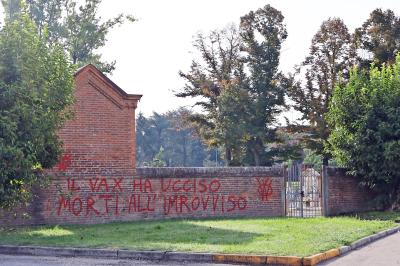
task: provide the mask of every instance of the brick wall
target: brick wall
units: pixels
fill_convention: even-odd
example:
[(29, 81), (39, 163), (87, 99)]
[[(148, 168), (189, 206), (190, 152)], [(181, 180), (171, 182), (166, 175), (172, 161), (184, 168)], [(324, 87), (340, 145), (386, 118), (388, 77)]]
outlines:
[[(46, 189), (34, 188), (34, 197), (28, 207), (15, 209), (8, 213), (0, 213), (0, 224), (84, 224), (131, 220), (197, 217), (278, 216), (283, 215), (284, 198), (282, 169), (258, 168), (135, 168), (135, 109), (141, 96), (126, 93), (91, 64), (80, 69), (75, 75), (75, 95), (76, 101), (74, 105), (75, 117), (66, 123), (59, 133), (64, 145), (64, 154), (58, 165), (48, 173), (54, 177), (52, 184)], [(30, 218), (24, 219), (25, 212)]]
[[(136, 163), (135, 158), (135, 110), (137, 103), (141, 96), (137, 95), (127, 94), (92, 65), (89, 65), (79, 70), (75, 75), (75, 96), (76, 102), (73, 109), (75, 113), (74, 119), (68, 121), (60, 131), (59, 135), (64, 144), (64, 155), (61, 163), (55, 171), (66, 170), (66, 175), (92, 174), (123, 174), (133, 171)], [(67, 170), (65, 165), (69, 165)]]
[(324, 193), (325, 215), (335, 215), (365, 211), (372, 210), (374, 209), (374, 205), (372, 201), (375, 195), (365, 187), (360, 186), (360, 179), (353, 176), (346, 175), (346, 169), (333, 167), (326, 167), (324, 170)]
[(252, 168), (138, 168), (135, 174), (130, 176), (116, 175), (107, 176), (87, 174), (78, 176), (69, 175), (56, 178), (50, 187), (44, 190), (37, 190), (39, 197), (33, 200), (28, 211), (32, 219), (22, 219), (18, 214), (16, 219), (10, 216), (0, 219), (3, 223), (20, 224), (81, 224), (102, 223), (114, 221), (128, 221), (150, 219), (158, 219), (202, 217), (233, 217), (280, 216), (284, 215), (284, 198), (282, 168)]
[[(75, 75), (75, 92), (76, 102), (74, 106), (75, 117), (66, 123), (59, 133), (64, 145), (64, 154), (58, 165), (48, 173), (54, 177), (52, 184), (46, 189), (34, 188), (33, 192), (34, 196), (28, 207), (14, 209), (10, 212), (0, 212), (0, 224), (84, 224), (134, 220), (201, 217), (280, 216), (284, 215), (284, 177), (283, 168), (250, 167), (246, 168), (135, 168), (135, 109), (141, 96), (126, 93), (91, 64), (80, 69)], [(359, 187), (357, 180), (344, 174), (343, 170), (327, 168), (325, 175), (327, 177), (324, 188), (325, 202), (325, 213), (331, 215), (367, 209), (371, 194)]]

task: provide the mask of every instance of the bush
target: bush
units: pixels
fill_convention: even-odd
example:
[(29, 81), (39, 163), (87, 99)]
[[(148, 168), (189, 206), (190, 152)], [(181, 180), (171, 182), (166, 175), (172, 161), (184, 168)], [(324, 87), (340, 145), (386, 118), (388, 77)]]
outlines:
[(51, 168), (56, 164), (61, 152), (61, 144), (56, 133), (66, 119), (71, 115), (66, 108), (73, 103), (73, 76), (74, 70), (62, 49), (56, 46), (52, 47), (47, 47), (43, 38), (38, 36), (35, 26), (23, 12), (12, 20), (7, 19), (3, 28), (0, 29), (0, 208), (11, 207), (28, 199), (30, 195), (30, 187), (34, 184), (39, 185), (46, 181), (40, 173), (42, 168)]
[(369, 73), (353, 70), (348, 85), (335, 88), (328, 115), (329, 124), (334, 129), (329, 139), (329, 148), (339, 164), (348, 168), (351, 174), (359, 176), (364, 180), (364, 184), (378, 192), (385, 207), (394, 206), (399, 202), (400, 168), (400, 54), (393, 66), (382, 65), (380, 69), (373, 65)]

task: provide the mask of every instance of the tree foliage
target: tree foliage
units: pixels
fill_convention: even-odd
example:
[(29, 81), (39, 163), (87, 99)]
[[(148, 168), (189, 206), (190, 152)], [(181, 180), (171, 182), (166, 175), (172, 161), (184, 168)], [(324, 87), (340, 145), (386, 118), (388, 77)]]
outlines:
[(71, 115), (67, 108), (73, 103), (73, 76), (74, 70), (62, 48), (58, 46), (48, 47), (42, 37), (38, 36), (36, 27), (28, 17), (26, 13), (22, 10), (20, 14), (6, 20), (4, 27), (0, 31), (0, 207), (9, 207), (18, 202), (26, 200), (30, 195), (29, 189), (34, 183), (43, 184), (43, 178), (39, 173), (41, 168), (50, 168), (55, 165), (61, 152), (61, 144), (56, 133), (65, 120)]
[(367, 70), (372, 62), (379, 66), (383, 63), (393, 64), (397, 53), (400, 52), (400, 17), (396, 16), (393, 11), (389, 9), (385, 11), (381, 9), (375, 9), (370, 15), (370, 17), (365, 21), (361, 27), (357, 28), (354, 35), (354, 39), (358, 49), (360, 49), (360, 66)]
[(400, 55), (393, 66), (382, 66), (380, 70), (373, 65), (369, 73), (362, 71), (353, 70), (347, 86), (338, 86), (334, 92), (329, 113), (329, 123), (333, 130), (329, 140), (331, 151), (338, 163), (349, 168), (352, 174), (362, 177), (365, 184), (379, 192), (384, 196), (384, 202), (386, 206), (393, 203), (399, 203), (400, 181)]
[(155, 167), (164, 167), (166, 166), (166, 162), (164, 160), (164, 148), (161, 146), (158, 153), (155, 156), (152, 161), (148, 163), (146, 161), (144, 165), (144, 166)]
[(324, 164), (327, 164), (330, 155), (324, 150), (324, 145), (330, 134), (331, 128), (329, 128), (326, 119), (326, 113), (328, 112), (330, 99), (336, 85), (346, 80), (348, 75), (348, 70), (355, 61), (355, 52), (350, 35), (346, 26), (341, 19), (336, 18), (332, 18), (323, 22), (318, 32), (314, 35), (310, 49), (310, 53), (302, 64), (298, 71), (298, 75), (304, 74), (304, 82), (298, 81), (289, 86), (288, 94), (290, 98), (294, 103), (293, 108), (302, 114), (301, 122), (290, 126), (293, 131), (305, 133), (304, 140), (306, 147), (323, 156)]
[(240, 41), (238, 31), (234, 24), (224, 29), (212, 31), (207, 37), (202, 34), (198, 34), (195, 39), (193, 45), (199, 52), (202, 60), (197, 61), (193, 60), (190, 70), (186, 73), (180, 72), (180, 76), (186, 81), (186, 85), (180, 92), (176, 94), (179, 97), (193, 97), (198, 99), (195, 105), (201, 106), (204, 112), (201, 114), (195, 114), (191, 115), (191, 121), (196, 123), (199, 133), (207, 144), (212, 147), (224, 146), (226, 158), (229, 164), (238, 158), (232, 158), (232, 148), (235, 155), (239, 153), (235, 150), (241, 149), (230, 141), (240, 139), (240, 135), (235, 135), (236, 130), (232, 129), (232, 121), (227, 120), (226, 112), (228, 111), (224, 104), (228, 98), (233, 99), (237, 98), (233, 94), (237, 92), (237, 86), (240, 81), (240, 74), (241, 62), (239, 61)]
[(287, 37), (286, 27), (283, 22), (284, 17), (280, 11), (268, 5), (241, 17), (240, 32), (243, 41), (242, 48), (245, 65), (249, 73), (244, 86), (249, 92), (250, 102), (246, 116), (249, 135), (247, 146), (248, 150), (252, 156), (252, 165), (270, 165), (272, 154), (268, 154), (266, 147), (268, 143), (276, 142), (277, 140), (275, 123), (277, 115), (280, 114), (285, 103), (284, 99), (285, 89), (279, 81), (280, 75), (278, 70), (281, 46)]
[[(112, 72), (115, 68), (115, 61), (109, 62), (104, 62), (97, 50), (105, 45), (109, 31), (116, 26), (123, 24), (125, 20), (134, 21), (132, 16), (120, 14), (114, 18), (103, 21), (97, 13), (102, 0), (85, 0), (82, 5), (78, 4), (82, 1), (72, 0), (25, 0), (27, 5), (30, 18), (35, 22), (39, 35), (44, 37), (49, 44), (61, 44), (69, 56), (71, 61), (79, 67), (91, 63), (93, 64), (103, 72), (108, 73)], [(11, 18), (21, 10), (20, 5), (21, 0), (2, 0), (6, 13)]]
[[(155, 166), (154, 161), (164, 162), (166, 166), (203, 166), (209, 160), (215, 161), (215, 152), (207, 151), (205, 146), (201, 141), (194, 127), (188, 122), (188, 118), (192, 113), (183, 107), (179, 109), (162, 114), (155, 113), (151, 116), (146, 118), (140, 112), (137, 118), (136, 134), (137, 138), (137, 166)], [(160, 155), (161, 146), (162, 150)]]
[(266, 165), (271, 163), (271, 156), (267, 152), (267, 144), (276, 141), (274, 124), (276, 117), (281, 111), (284, 104), (284, 88), (280, 86), (278, 68), (281, 44), (286, 39), (287, 35), (281, 12), (268, 5), (242, 17), (239, 28), (233, 25), (221, 31), (213, 31), (207, 36), (200, 34), (195, 39), (194, 46), (200, 52), (201, 60), (193, 61), (191, 68), (187, 73), (179, 73), (186, 81), (186, 85), (181, 92), (177, 93), (177, 97), (193, 97), (201, 99), (195, 104), (203, 108), (204, 113), (192, 115), (192, 121), (197, 122), (202, 137), (210, 147), (224, 147), (226, 160), (228, 165)]
[(226, 160), (226, 164), (235, 166), (242, 165), (246, 157), (246, 144), (249, 138), (249, 127), (246, 115), (248, 114), (248, 108), (250, 101), (247, 91), (241, 88), (238, 84), (236, 84), (225, 87), (218, 98), (218, 102), (216, 116), (217, 117), (215, 129), (216, 133), (215, 137), (219, 140), (218, 145), (214, 146), (215, 148), (221, 146), (225, 148), (225, 152), (224, 156)]

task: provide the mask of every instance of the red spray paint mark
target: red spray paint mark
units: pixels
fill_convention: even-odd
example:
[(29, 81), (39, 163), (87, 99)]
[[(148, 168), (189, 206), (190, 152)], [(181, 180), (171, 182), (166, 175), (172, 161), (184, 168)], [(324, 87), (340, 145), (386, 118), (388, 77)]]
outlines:
[(56, 166), (59, 171), (66, 171), (69, 166), (71, 165), (72, 159), (71, 155), (67, 154), (66, 154), (64, 155), (63, 155), (60, 161)]
[(258, 189), (257, 191), (262, 202), (267, 202), (269, 201), (271, 197), (273, 192), (272, 185), (272, 180), (269, 178), (256, 178), (257, 180), (258, 185)]

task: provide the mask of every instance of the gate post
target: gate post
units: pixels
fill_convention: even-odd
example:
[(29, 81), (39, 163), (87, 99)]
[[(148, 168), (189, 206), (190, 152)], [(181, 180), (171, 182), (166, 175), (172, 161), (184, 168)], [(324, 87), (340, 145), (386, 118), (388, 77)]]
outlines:
[(303, 171), (306, 169), (304, 165), (302, 164), (298, 164), (299, 173), (300, 191), (300, 217), (304, 217), (304, 205), (303, 207), (305, 190), (304, 187), (305, 183), (304, 180)]
[(329, 210), (328, 206), (329, 198), (329, 178), (327, 168), (328, 166), (323, 165), (322, 168), (322, 215), (325, 216), (329, 216)]
[(283, 206), (282, 211), (282, 215), (283, 217), (287, 216), (287, 195), (286, 197), (287, 189), (287, 181), (288, 171), (288, 167), (287, 165), (283, 165), (282, 168), (282, 178), (283, 176), (282, 192), (281, 194)]

